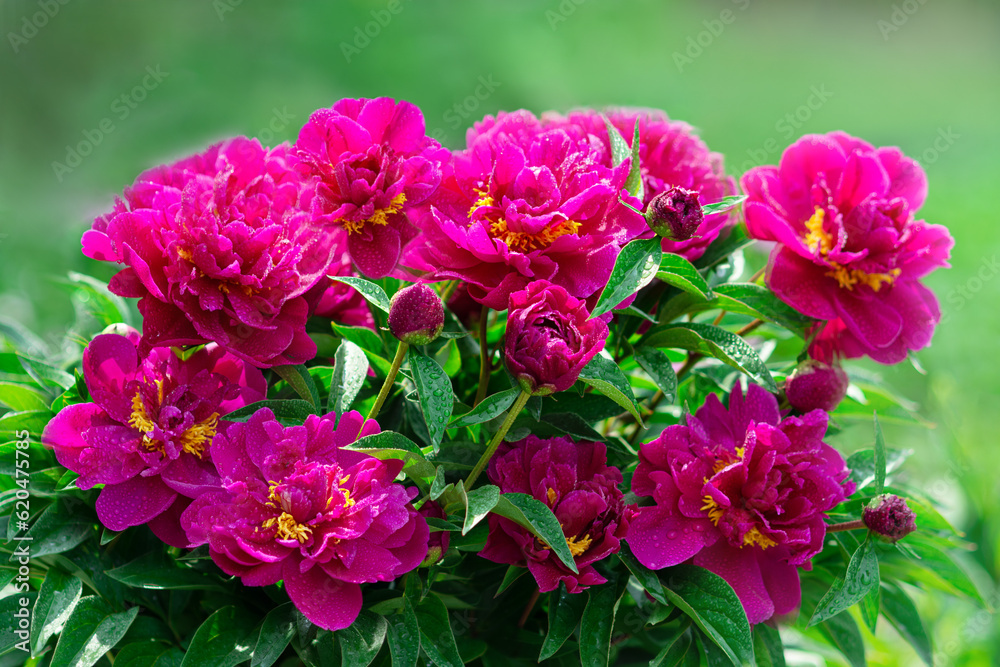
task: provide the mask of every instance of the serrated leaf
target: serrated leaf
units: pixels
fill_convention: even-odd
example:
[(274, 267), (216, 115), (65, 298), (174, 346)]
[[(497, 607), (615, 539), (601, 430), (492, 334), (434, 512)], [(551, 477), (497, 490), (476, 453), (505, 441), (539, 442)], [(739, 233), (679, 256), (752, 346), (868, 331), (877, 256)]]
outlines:
[(933, 667), (933, 647), (930, 638), (914, 604), (907, 594), (900, 588), (895, 586), (887, 586), (882, 589), (881, 608), (884, 615), (904, 639), (912, 646), (919, 656), (929, 667)]
[(420, 647), (420, 629), (416, 615), (409, 599), (404, 597), (403, 605), (399, 613), (386, 616), (387, 626), (387, 636), (393, 665), (401, 667), (414, 667), (419, 657)]
[(155, 551), (146, 554), (124, 565), (104, 572), (108, 577), (134, 588), (178, 590), (199, 590), (222, 589), (215, 582), (203, 573), (189, 568), (178, 566), (161, 551)]
[(390, 300), (383, 288), (377, 284), (365, 279), (359, 277), (343, 276), (331, 276), (330, 279), (334, 281), (343, 283), (355, 288), (370, 303), (386, 313), (388, 313), (390, 308)]
[(304, 365), (290, 365), (276, 366), (272, 367), (273, 371), (293, 388), (298, 395), (305, 401), (312, 404), (314, 409), (318, 408), (320, 403), (318, 390), (312, 377)]
[(708, 284), (695, 266), (680, 255), (669, 253), (663, 253), (660, 261), (660, 265), (655, 277), (686, 292), (694, 294), (704, 299), (709, 299), (713, 297), (713, 293)]
[(623, 247), (620, 251), (609, 279), (591, 313), (590, 318), (598, 317), (610, 311), (651, 281), (657, 275), (662, 255), (659, 236), (651, 239), (633, 240)]
[(466, 507), (465, 517), (461, 534), (466, 535), (477, 524), (496, 506), (500, 498), (500, 491), (498, 487), (493, 485), (486, 485), (467, 492), (460, 483), (458, 487), (463, 496)]
[(422, 412), (432, 445), (436, 448), (440, 443), (446, 431), (454, 406), (454, 393), (450, 379), (440, 365), (430, 357), (419, 353), (410, 348), (408, 357)]
[(125, 634), (139, 612), (139, 607), (132, 607), (126, 611), (116, 612), (111, 604), (94, 595), (80, 599), (66, 623), (61, 633), (52, 658), (52, 665), (64, 665), (68, 667), (89, 667), (99, 661), (104, 654), (115, 646)]
[(887, 468), (887, 457), (884, 436), (878, 418), (877, 414), (873, 413), (875, 442), (874, 448), (875, 486), (874, 491), (876, 495), (882, 494), (884, 490)]
[(486, 422), (498, 417), (511, 406), (522, 391), (518, 386), (492, 395), (485, 398), (472, 410), (464, 415), (457, 417), (449, 424), (449, 428), (463, 427)]
[(250, 659), (256, 639), (257, 619), (246, 610), (235, 606), (227, 606), (215, 612), (204, 621), (193, 636), (181, 667), (202, 667), (209, 664), (215, 667), (234, 667), (240, 663)]
[(753, 348), (739, 336), (719, 327), (702, 323), (692, 322), (657, 326), (649, 330), (640, 341), (640, 345), (686, 349), (691, 352), (713, 357), (732, 367), (744, 372), (772, 392), (777, 392), (777, 386), (767, 367)]
[(448, 617), (448, 611), (441, 599), (435, 594), (431, 593), (418, 603), (415, 609), (416, 617), (420, 632), (421, 640), (420, 644), (422, 649), (435, 664), (449, 667), (462, 667), (463, 664)]
[(587, 602), (587, 597), (581, 593), (572, 594), (568, 593), (564, 584), (560, 583), (559, 588), (549, 593), (548, 629), (542, 645), (538, 661), (541, 662), (555, 655), (578, 626), (583, 615)]
[(350, 410), (351, 406), (364, 384), (369, 367), (368, 360), (363, 350), (357, 345), (344, 338), (340, 343), (334, 358), (334, 371), (331, 377), (330, 390), (327, 405), (327, 412), (332, 412), (340, 415)]
[(589, 588), (586, 593), (588, 599), (580, 623), (580, 639), (579, 646), (581, 666), (594, 667), (608, 667), (612, 633), (614, 621), (623, 591), (612, 580), (607, 583)]
[(737, 195), (735, 196), (729, 196), (725, 197), (718, 202), (707, 204), (702, 206), (703, 216), (707, 216), (728, 211), (739, 206), (744, 201), (747, 199), (747, 195)]
[(655, 347), (646, 345), (635, 348), (633, 356), (637, 363), (651, 378), (664, 395), (665, 403), (672, 403), (676, 397), (677, 379), (672, 363), (667, 355)]
[(287, 602), (276, 607), (269, 612), (262, 622), (253, 651), (250, 663), (251, 667), (270, 667), (279, 659), (296, 632), (295, 617), (295, 608), (292, 602)]
[(661, 572), (661, 583), (664, 575), (670, 577), (663, 591), (668, 600), (683, 612), (737, 665), (754, 665), (754, 655), (752, 637), (748, 620), (737, 595), (726, 581), (708, 570), (692, 565), (678, 565)]
[(579, 572), (574, 559), (567, 544), (561, 525), (549, 507), (527, 494), (515, 493), (503, 493), (492, 511), (496, 514), (507, 518), (528, 530), (550, 547), (563, 563), (574, 573)]
[(60, 632), (82, 595), (82, 581), (77, 578), (52, 567), (46, 575), (34, 604), (31, 621), (31, 639), (32, 655), (40, 655), (49, 638)]
[(341, 648), (342, 656), (342, 667), (368, 667), (380, 651), (387, 633), (387, 623), (385, 618), (364, 609), (349, 627), (337, 631), (336, 636)]
[(641, 426), (642, 421), (632, 389), (626, 377), (617, 364), (608, 357), (598, 354), (584, 368), (580, 373), (579, 380), (593, 387), (602, 394), (611, 399), (631, 413)]
[(235, 422), (245, 422), (258, 411), (265, 408), (271, 410), (276, 420), (284, 425), (298, 425), (303, 423), (307, 417), (315, 413), (315, 406), (306, 401), (298, 399), (266, 399), (248, 405), (220, 417), (221, 420)]
[(870, 537), (861, 544), (852, 556), (843, 580), (838, 578), (830, 589), (818, 603), (808, 624), (812, 626), (832, 618), (862, 600), (873, 586), (879, 586), (879, 569), (874, 540)]

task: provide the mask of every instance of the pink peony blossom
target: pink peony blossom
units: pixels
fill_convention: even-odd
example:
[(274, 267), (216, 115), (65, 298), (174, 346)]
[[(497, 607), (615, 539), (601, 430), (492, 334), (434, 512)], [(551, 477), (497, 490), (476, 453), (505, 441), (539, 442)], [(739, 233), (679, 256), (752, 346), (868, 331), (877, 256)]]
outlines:
[(841, 455), (822, 441), (829, 417), (820, 410), (782, 420), (775, 397), (756, 385), (750, 385), (745, 396), (739, 386), (732, 392), (727, 410), (714, 393), (686, 424), (669, 426), (654, 440), (641, 446), (639, 464), (632, 478), (632, 490), (639, 496), (652, 496), (655, 505), (641, 507), (626, 537), (635, 555), (645, 565), (655, 570), (690, 560), (726, 579), (740, 598), (751, 624), (797, 609), (801, 595), (797, 567), (810, 567), (810, 559), (821, 550), (826, 532), (824, 513), (846, 499), (855, 489)]
[(448, 161), (448, 151), (426, 136), (423, 115), (414, 104), (383, 97), (375, 99), (342, 99), (331, 108), (315, 111), (302, 129), (295, 146), (309, 176), (317, 180), (313, 211), (318, 219), (346, 230), (350, 256), (360, 272), (371, 279), (385, 277), (396, 267), (402, 248), (417, 234), (406, 217), (433, 194), (441, 180), (441, 163)]
[(58, 413), (44, 429), (41, 441), (53, 449), (59, 463), (80, 475), (75, 484), (83, 490), (103, 483), (95, 508), (102, 523), (113, 531), (147, 523), (160, 538), (174, 546), (189, 546), (176, 518), (191, 499), (219, 487), (219, 479), (211, 460), (214, 442), (231, 424), (219, 420), (220, 416), (266, 397), (266, 383), (261, 372), (212, 344), (198, 351), (182, 362), (170, 348), (154, 347), (139, 355), (139, 335), (134, 331), (127, 336), (105, 333), (94, 338), (83, 353), (83, 374), (93, 402), (69, 405)]
[(804, 314), (827, 322), (817, 338), (817, 345), (831, 346), (846, 357), (868, 356), (881, 363), (898, 363), (910, 352), (928, 346), (940, 316), (937, 300), (918, 280), (947, 262), (953, 241), (945, 227), (914, 219), (927, 194), (926, 176), (918, 164), (894, 148), (877, 148), (841, 132), (803, 137), (785, 151), (778, 166), (755, 167), (741, 179), (748, 196), (746, 211), (748, 230), (754, 238), (778, 242), (768, 264), (767, 284), (782, 300)]
[(143, 173), (109, 214), (99, 217), (82, 239), (84, 254), (95, 259), (117, 262), (128, 266), (111, 279), (110, 290), (121, 296), (140, 298), (139, 308), (144, 318), (144, 342), (153, 345), (186, 345), (214, 341), (232, 353), (260, 367), (304, 362), (314, 356), (317, 348), (304, 330), (309, 308), (303, 294), (324, 276), (333, 256), (333, 240), (299, 205), (311, 196), (306, 182), (297, 174), (287, 144), (267, 151), (256, 141), (241, 137), (213, 146), (201, 154)]
[(213, 459), (222, 478), (222, 489), (199, 496), (181, 516), (181, 522), (193, 544), (208, 544), (213, 561), (226, 573), (240, 577), (247, 586), (267, 586), (284, 579), (284, 587), (295, 606), (315, 625), (332, 630), (348, 627), (357, 616), (362, 606), (361, 583), (390, 581), (420, 565), (428, 550), (428, 525), (410, 504), (417, 491), (393, 482), (403, 465), (399, 460), (384, 461), (345, 448), (360, 437), (380, 432), (377, 424), (352, 411), (343, 415), (309, 416), (303, 426), (283, 427), (268, 409), (260, 409), (243, 424), (236, 424), (214, 444)]
[[(631, 147), (635, 125), (638, 120), (640, 135), (639, 158), (644, 189), (642, 208), (648, 207), (656, 196), (675, 188), (681, 188), (698, 193), (700, 205), (716, 203), (725, 197), (736, 194), (736, 181), (725, 174), (722, 155), (709, 150), (706, 144), (694, 134), (694, 128), (683, 122), (670, 120), (663, 111), (651, 109), (608, 109), (605, 114)], [(694, 232), (676, 240), (664, 238), (662, 242), (663, 251), (681, 255), (692, 261), (702, 256), (709, 245), (734, 223), (734, 218), (729, 212), (710, 215), (701, 220)], [(606, 156), (610, 156), (610, 142), (606, 126), (599, 112), (592, 110), (579, 110), (566, 115), (545, 114), (542, 119), (545, 126), (573, 129), (596, 138), (603, 144)]]
[(555, 590), (563, 581), (571, 594), (606, 581), (592, 565), (618, 551), (635, 511), (633, 506), (626, 506), (619, 486), (623, 478), (618, 468), (607, 466), (605, 445), (592, 442), (574, 442), (567, 438), (541, 439), (531, 435), (519, 443), (503, 443), (489, 464), (488, 477), (504, 493), (525, 493), (546, 504), (558, 519), (580, 574), (574, 574), (541, 542), (525, 529), (509, 520), (492, 514), (488, 516), (490, 534), (480, 556), (495, 562), (526, 566), (535, 578), (542, 593)]
[(585, 304), (569, 295), (562, 287), (541, 280), (530, 283), (525, 290), (511, 294), (505, 336), (505, 361), (507, 369), (525, 391), (535, 395), (545, 395), (569, 389), (576, 381), (584, 367), (603, 349), (609, 333), (606, 323), (600, 318), (590, 319)]
[(562, 129), (545, 129), (536, 117), (525, 110), (486, 118), (468, 133), (468, 149), (455, 154), (445, 171), (444, 180), (429, 209), (415, 221), (424, 233), (404, 258), (404, 265), (428, 273), (427, 280), (459, 279), (466, 282), (469, 294), (478, 302), (496, 310), (506, 309), (509, 295), (535, 280), (546, 280), (565, 288), (574, 297), (586, 299), (604, 289), (622, 245), (648, 231), (644, 219), (617, 201), (628, 174), (629, 162), (612, 169), (606, 147), (588, 137), (578, 137)]

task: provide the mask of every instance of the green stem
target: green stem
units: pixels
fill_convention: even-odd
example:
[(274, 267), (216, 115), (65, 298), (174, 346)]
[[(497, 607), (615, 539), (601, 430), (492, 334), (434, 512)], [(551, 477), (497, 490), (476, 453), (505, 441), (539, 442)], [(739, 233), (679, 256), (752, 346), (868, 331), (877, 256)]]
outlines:
[(489, 348), (487, 338), (489, 308), (485, 304), (482, 308), (479, 325), (480, 365), (479, 383), (478, 390), (473, 405), (474, 408), (484, 399), (487, 393), (491, 369)]
[(396, 376), (409, 347), (407, 343), (400, 341), (397, 348), (392, 364), (384, 383), (377, 397), (376, 401), (366, 419), (367, 420), (375, 419), (378, 415), (388, 395), (394, 384)]
[(531, 394), (523, 390), (509, 411), (507, 417), (489, 443), (486, 450), (479, 460), (474, 468), (465, 481), (465, 489), (471, 489), (473, 484), (488, 464), (493, 455), (512, 425), (516, 418), (520, 413), (531, 396)]
[(860, 519), (836, 524), (827, 525), (826, 530), (828, 532), (840, 532), (867, 528), (863, 520)]

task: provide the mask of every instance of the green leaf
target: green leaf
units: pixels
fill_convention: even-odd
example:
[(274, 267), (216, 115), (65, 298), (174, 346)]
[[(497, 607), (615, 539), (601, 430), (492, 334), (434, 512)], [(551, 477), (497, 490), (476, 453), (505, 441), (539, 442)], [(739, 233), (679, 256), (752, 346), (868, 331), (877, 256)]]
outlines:
[(743, 248), (754, 242), (750, 239), (744, 225), (740, 224), (732, 228), (728, 234), (719, 238), (711, 244), (703, 255), (696, 262), (697, 267), (702, 270), (711, 268), (729, 258)]
[(34, 605), (31, 621), (31, 655), (40, 655), (49, 638), (60, 632), (81, 597), (82, 591), (82, 580), (51, 567), (46, 575)]
[[(417, 444), (402, 434), (392, 431), (382, 431), (382, 432), (360, 438), (347, 447), (351, 449), (367, 450), (374, 449), (384, 449), (399, 450), (418, 455), (423, 456), (421, 449)], [(432, 473), (432, 477), (437, 473)]]
[(670, 253), (663, 253), (660, 261), (660, 265), (656, 274), (657, 278), (686, 292), (694, 294), (704, 299), (712, 298), (713, 294), (708, 284), (699, 272), (697, 268), (682, 256)]
[(597, 354), (583, 369), (580, 374), (579, 379), (614, 401), (632, 414), (641, 426), (642, 421), (632, 389), (626, 377), (615, 362), (602, 354)]
[(287, 602), (276, 607), (269, 612), (261, 624), (250, 663), (251, 667), (271, 667), (280, 657), (296, 632), (295, 617), (295, 608), (292, 602)]
[(359, 346), (348, 340), (344, 339), (340, 343), (334, 358), (335, 362), (327, 405), (327, 412), (332, 412), (340, 415), (350, 410), (352, 404), (364, 384), (369, 367), (368, 360), (364, 352)]
[(511, 406), (522, 391), (518, 386), (492, 395), (487, 397), (472, 410), (464, 415), (457, 417), (449, 424), (449, 428), (463, 427), (486, 422), (498, 417)]
[[(20, 644), (26, 651), (29, 647), (28, 638), (22, 637), (15, 633), (24, 629), (20, 627), (20, 621), (30, 614), (29, 608), (37, 598), (37, 593), (29, 591), (10, 595), (0, 600), (0, 656), (8, 653)], [(23, 600), (26, 604), (22, 605)]]
[(444, 492), (447, 487), (444, 468), (439, 465), (436, 470), (434, 479), (430, 486), (429, 495), (430, 499), (436, 502)]
[(684, 664), (688, 653), (692, 649), (696, 651), (691, 633), (687, 631), (686, 627), (680, 627), (675, 635), (671, 638), (663, 642), (663, 647), (660, 651), (649, 663), (650, 667), (678, 667)]
[(634, 126), (633, 137), (631, 149), (631, 160), (630, 170), (625, 183), (625, 187), (627, 191), (641, 202), (644, 200), (644, 190), (641, 171), (640, 156), (640, 149), (641, 145), (640, 136), (640, 125), (637, 118)]
[(17, 359), (24, 371), (42, 387), (47, 386), (64, 391), (75, 384), (75, 377), (64, 371), (42, 361), (17, 354)]
[(757, 318), (773, 322), (799, 334), (803, 333), (815, 320), (799, 313), (783, 302), (767, 287), (753, 283), (724, 283), (714, 288), (715, 298), (705, 304), (707, 308), (721, 308), (731, 312), (744, 314)]
[(726, 364), (747, 374), (772, 392), (777, 392), (777, 386), (767, 367), (750, 345), (739, 336), (719, 327), (703, 323), (691, 322), (652, 327), (641, 339), (640, 345), (686, 349), (691, 352), (714, 357)]
[(118, 643), (131, 625), (139, 611), (139, 607), (134, 607), (122, 612), (115, 612), (112, 605), (96, 596), (89, 596), (80, 599), (66, 623), (60, 636), (52, 658), (52, 665), (64, 665), (68, 667), (89, 667), (99, 661), (104, 654)]
[(586, 595), (580, 593), (572, 594), (568, 593), (564, 584), (560, 583), (559, 588), (549, 594), (548, 629), (541, 648), (538, 663), (546, 660), (556, 654), (566, 641), (573, 633), (579, 624), (584, 612), (588, 599)]
[(707, 204), (702, 206), (703, 216), (707, 216), (728, 211), (738, 206), (747, 199), (747, 195), (738, 195), (734, 196), (729, 196), (725, 197), (718, 202)]
[(49, 407), (45, 400), (43, 395), (26, 386), (8, 382), (0, 382), (0, 404), (5, 405), (14, 411), (49, 411)]
[(152, 589), (197, 590), (222, 589), (219, 585), (203, 573), (189, 568), (179, 566), (159, 549), (144, 555), (124, 565), (104, 572), (109, 577), (134, 588)]
[(665, 606), (670, 604), (664, 592), (661, 584), (655, 572), (642, 565), (634, 555), (628, 543), (622, 540), (617, 556), (650, 596)]
[(870, 536), (861, 545), (852, 556), (843, 580), (838, 578), (830, 589), (818, 603), (808, 624), (812, 626), (829, 619), (857, 603), (865, 597), (873, 586), (879, 586), (879, 568), (874, 541)]
[(913, 647), (919, 656), (929, 667), (933, 667), (933, 647), (930, 638), (914, 604), (907, 594), (900, 588), (895, 586), (887, 586), (882, 589), (881, 605), (882, 611), (885, 616), (902, 637)]
[[(875, 454), (873, 449), (863, 449), (855, 452), (848, 457), (846, 464), (851, 471), (851, 479), (855, 482), (858, 492), (875, 482), (876, 476)], [(898, 469), (913, 452), (913, 450), (904, 450), (887, 448), (885, 453), (886, 461), (885, 469), (887, 474), (891, 473)]]
[(232, 667), (251, 658), (256, 633), (257, 619), (245, 609), (235, 606), (227, 606), (215, 612), (204, 621), (195, 633), (182, 663), (182, 667), (202, 667), (208, 665), (215, 667)]
[(460, 482), (459, 487), (466, 504), (466, 512), (462, 530), (464, 536), (491, 511), (498, 504), (500, 497), (500, 491), (498, 487), (493, 485), (486, 485), (467, 492), (465, 491)]
[(419, 353), (411, 347), (409, 351), (409, 361), (417, 391), (422, 412), (432, 445), (436, 448), (440, 443), (446, 431), (454, 406), (454, 393), (450, 378), (433, 358)]
[(661, 583), (664, 575), (670, 576), (664, 591), (667, 598), (684, 613), (737, 665), (754, 665), (754, 655), (752, 637), (748, 620), (737, 595), (726, 581), (708, 570), (692, 565), (678, 565), (661, 572)]
[(516, 581), (529, 571), (523, 566), (510, 565), (497, 591), (494, 596), (494, 598), (498, 597), (512, 585)]
[(762, 623), (754, 626), (753, 631), (754, 651), (757, 662), (757, 667), (786, 667), (783, 644), (779, 633), (776, 629)]
[(887, 470), (887, 456), (884, 438), (877, 414), (873, 412), (875, 441), (874, 450), (875, 482), (874, 494), (878, 495), (883, 494)]
[(528, 530), (550, 547), (563, 563), (574, 573), (579, 572), (559, 522), (548, 506), (527, 494), (515, 493), (503, 493), (492, 511), (496, 514), (507, 518)]
[(33, 538), (31, 550), (33, 557), (62, 553), (75, 547), (91, 536), (95, 531), (90, 509), (82, 501), (70, 496), (58, 498), (45, 509), (30, 528), (27, 534)]
[(320, 402), (319, 395), (315, 382), (305, 366), (301, 365), (290, 365), (276, 366), (272, 367), (273, 371), (293, 388), (298, 395), (304, 400), (312, 404), (315, 408), (319, 406)]
[(409, 599), (404, 597), (403, 605), (399, 613), (386, 616), (387, 626), (387, 636), (393, 665), (401, 667), (414, 667), (419, 657), (420, 647), (420, 629), (416, 615)]
[(587, 592), (587, 602), (580, 623), (580, 640), (579, 645), (581, 665), (591, 667), (607, 667), (609, 661), (611, 638), (614, 621), (623, 591), (612, 580), (605, 584), (589, 588)]
[(368, 280), (358, 277), (336, 277), (330, 276), (331, 280), (344, 283), (358, 290), (367, 301), (386, 313), (388, 313), (390, 308), (390, 300), (382, 287)]
[(869, 591), (862, 599), (859, 604), (862, 618), (866, 626), (873, 634), (876, 632), (877, 622), (881, 604), (880, 600), (881, 596), (881, 586), (874, 586)]
[(220, 417), (221, 420), (235, 422), (245, 422), (260, 409), (266, 408), (272, 411), (276, 420), (284, 425), (298, 425), (303, 423), (307, 417), (315, 413), (315, 406), (307, 401), (296, 399), (266, 399), (248, 405)]
[(612, 272), (591, 314), (591, 319), (610, 311), (651, 281), (657, 274), (662, 255), (659, 236), (649, 239), (632, 241), (622, 248), (617, 258)]
[(422, 649), (435, 664), (451, 667), (462, 667), (463, 662), (459, 653), (453, 632), (449, 621), (447, 608), (436, 594), (431, 593), (416, 605), (415, 612), (421, 638), (420, 644)]
[(387, 633), (387, 623), (385, 618), (364, 609), (350, 626), (341, 630), (337, 631), (336, 635), (341, 647), (342, 657), (342, 667), (368, 667), (380, 651)]
[(853, 617), (848, 614), (839, 614), (816, 626), (823, 636), (845, 656), (852, 667), (867, 667), (864, 642), (862, 635)]
[(655, 347), (646, 345), (635, 348), (633, 356), (637, 363), (651, 378), (662, 392), (666, 403), (673, 403), (676, 397), (677, 379), (672, 363), (667, 355)]
[(417, 445), (401, 434), (389, 431), (381, 433), (361, 438), (347, 448), (362, 452), (380, 460), (396, 459), (404, 461), (402, 471), (426, 493), (437, 474), (437, 468), (425, 458)]
[(118, 323), (133, 325), (132, 314), (125, 299), (110, 292), (106, 281), (102, 281), (90, 276), (74, 272), (68, 272), (69, 283), (75, 286), (77, 298), (103, 327)]
[(114, 667), (181, 667), (184, 655), (178, 648), (156, 641), (142, 641), (128, 644), (121, 649), (115, 657)]
[(619, 165), (630, 156), (631, 152), (628, 144), (620, 132), (610, 121), (607, 117), (602, 115), (608, 134), (611, 148), (613, 165), (617, 167)]

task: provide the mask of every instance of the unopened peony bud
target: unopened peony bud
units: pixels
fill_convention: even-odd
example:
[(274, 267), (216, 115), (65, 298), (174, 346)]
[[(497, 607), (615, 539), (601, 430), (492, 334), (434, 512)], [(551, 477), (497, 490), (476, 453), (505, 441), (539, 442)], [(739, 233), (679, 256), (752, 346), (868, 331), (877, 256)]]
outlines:
[(883, 494), (873, 499), (865, 508), (863, 512), (863, 523), (875, 534), (889, 542), (895, 542), (916, 530), (915, 515), (903, 499), (895, 495)]
[(415, 284), (400, 290), (391, 298), (388, 322), (391, 333), (400, 340), (411, 345), (425, 345), (431, 342), (441, 333), (444, 323), (444, 307), (438, 294), (427, 284)]
[(849, 382), (847, 375), (838, 364), (831, 365), (811, 359), (800, 364), (786, 379), (785, 390), (786, 396), (791, 406), (802, 413), (817, 409), (830, 412), (842, 401), (846, 394)]
[(656, 234), (672, 241), (683, 241), (693, 237), (704, 219), (704, 215), (699, 200), (699, 192), (679, 187), (672, 187), (653, 198), (648, 205), (645, 216), (648, 225)]

